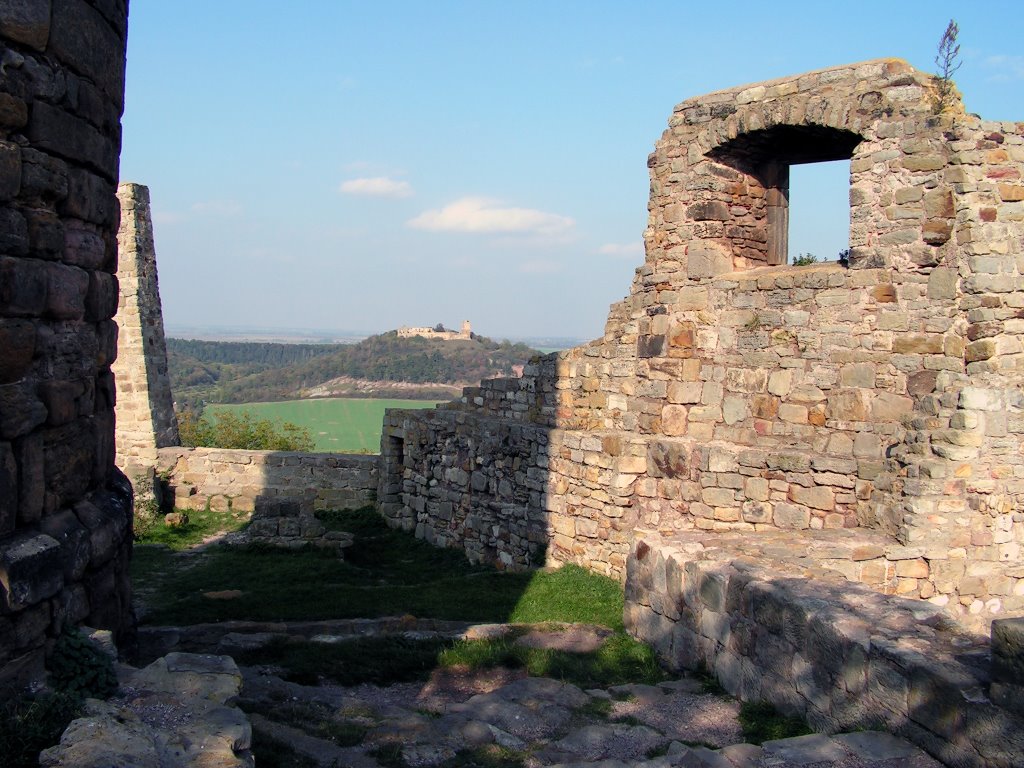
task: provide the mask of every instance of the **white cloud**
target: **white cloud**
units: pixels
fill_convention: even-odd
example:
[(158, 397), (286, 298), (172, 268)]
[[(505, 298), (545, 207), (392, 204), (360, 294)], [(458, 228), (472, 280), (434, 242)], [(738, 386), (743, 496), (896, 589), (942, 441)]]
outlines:
[(408, 182), (384, 177), (365, 177), (346, 181), (341, 184), (340, 191), (345, 194), (374, 197), (404, 198), (414, 195), (412, 186)]
[(644, 252), (644, 246), (642, 241), (633, 241), (635, 242), (621, 244), (611, 243), (605, 244), (599, 247), (597, 252), (600, 254), (623, 258), (633, 258), (643, 256)]
[(484, 198), (464, 197), (453, 202), (443, 208), (425, 211), (408, 222), (409, 227), (426, 230), (477, 233), (520, 233), (554, 235), (565, 233), (575, 225), (574, 219), (533, 209), (509, 207), (501, 207), (499, 201)]
[(1024, 56), (1018, 55), (992, 55), (985, 58), (983, 63), (986, 68), (995, 71), (989, 78), (994, 80), (1001, 81), (1024, 79)]
[(208, 200), (194, 203), (191, 207), (192, 212), (200, 215), (223, 216), (237, 216), (242, 214), (243, 210), (242, 205), (236, 201), (232, 200)]

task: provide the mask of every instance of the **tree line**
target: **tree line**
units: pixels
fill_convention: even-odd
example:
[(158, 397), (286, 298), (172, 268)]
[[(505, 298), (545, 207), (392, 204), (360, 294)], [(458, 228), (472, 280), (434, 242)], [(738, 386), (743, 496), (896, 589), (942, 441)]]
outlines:
[(172, 391), (179, 407), (196, 407), (205, 402), (238, 403), (298, 399), (303, 391), (339, 377), (385, 382), (432, 383), (456, 385), (473, 384), (484, 378), (513, 374), (515, 366), (523, 364), (539, 352), (522, 343), (498, 342), (478, 335), (469, 340), (443, 341), (419, 337), (399, 338), (394, 331), (365, 339), (355, 344), (293, 344), (246, 342), (222, 342), (167, 339), (168, 361)]

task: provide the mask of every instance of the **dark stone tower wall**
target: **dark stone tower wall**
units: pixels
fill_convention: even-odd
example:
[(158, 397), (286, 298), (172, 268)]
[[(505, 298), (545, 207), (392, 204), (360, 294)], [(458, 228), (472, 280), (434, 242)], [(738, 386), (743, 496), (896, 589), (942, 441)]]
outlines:
[(132, 628), (128, 566), (131, 550), (131, 488), (114, 466), (114, 381), (110, 367), (116, 354), (118, 287), (116, 276), (119, 208), (116, 196), (123, 106), (127, 0), (3, 0), (0, 4), (0, 688), (38, 676), (47, 644), (67, 621), (112, 629), (123, 638)]

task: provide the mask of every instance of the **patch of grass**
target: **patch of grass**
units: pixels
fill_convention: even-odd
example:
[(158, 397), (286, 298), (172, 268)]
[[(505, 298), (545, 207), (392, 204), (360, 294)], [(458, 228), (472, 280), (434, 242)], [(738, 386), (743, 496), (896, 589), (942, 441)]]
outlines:
[(397, 635), (354, 639), (333, 644), (281, 641), (273, 642), (262, 648), (236, 654), (236, 661), (244, 665), (274, 664), (285, 669), (285, 679), (305, 685), (317, 685), (322, 677), (340, 685), (348, 686), (369, 683), (380, 685), (425, 680), (437, 665), (437, 659), (446, 642), (440, 639), (411, 640)]
[[(138, 546), (132, 565), (132, 576), (142, 593), (152, 595), (145, 621), (151, 624), (190, 624), (231, 620), (277, 621), (358, 618), (409, 614), (417, 617), (487, 622), (588, 622), (621, 629), (623, 593), (615, 581), (569, 565), (555, 572), (509, 573), (469, 564), (461, 551), (438, 549), (404, 532), (390, 530), (376, 512), (369, 508), (357, 511), (322, 513), (320, 517), (327, 526), (352, 532), (356, 540), (342, 562), (329, 552), (311, 547), (298, 551), (255, 545), (240, 547), (215, 546), (189, 560), (189, 568), (181, 568), (172, 551)], [(233, 600), (205, 599), (203, 592), (239, 589), (244, 594)], [(175, 539), (175, 546), (186, 547), (184, 534), (161, 533)]]
[(45, 693), (37, 696), (26, 695), (9, 699), (0, 706), (0, 763), (8, 768), (35, 768), (38, 764), (39, 752), (58, 743), (63, 732), (71, 721), (79, 714), (82, 698), (69, 694)]
[(614, 580), (588, 571), (578, 566), (569, 564), (555, 571), (538, 571), (533, 574), (526, 589), (508, 618), (510, 622), (531, 623), (558, 621), (598, 624), (620, 631), (623, 627), (624, 596), (621, 586)]
[(162, 545), (174, 551), (182, 551), (198, 545), (206, 538), (219, 533), (239, 530), (247, 524), (247, 514), (227, 512), (218, 512), (207, 510), (187, 511), (188, 524), (178, 527), (169, 527), (163, 523), (162, 517), (158, 516), (154, 523), (141, 532), (137, 532), (137, 545)]
[(579, 714), (592, 717), (607, 718), (610, 716), (613, 706), (611, 699), (595, 698), (591, 698), (586, 704), (576, 710)]
[(440, 768), (522, 768), (525, 764), (523, 754), (514, 750), (494, 744), (474, 748), (461, 750), (452, 757), (442, 763)]
[(813, 733), (802, 718), (781, 715), (770, 703), (763, 702), (742, 702), (738, 718), (745, 739), (748, 743), (759, 745), (765, 741), (805, 735)]
[(659, 666), (652, 650), (621, 632), (613, 635), (596, 651), (591, 653), (578, 653), (518, 646), (508, 639), (460, 641), (440, 654), (439, 661), (442, 666), (464, 665), (474, 669), (501, 666), (526, 669), (531, 676), (556, 678), (586, 688), (605, 687), (632, 682), (640, 682), (654, 684), (665, 679), (665, 673)]
[(367, 683), (380, 685), (425, 680), (436, 667), (460, 666), (475, 670), (498, 667), (525, 668), (530, 675), (560, 679), (584, 688), (602, 687), (633, 682), (658, 683), (666, 678), (650, 648), (620, 633), (610, 637), (598, 651), (583, 654), (518, 646), (509, 638), (476, 640), (410, 639), (399, 635), (359, 638), (331, 644), (280, 639), (261, 648), (240, 652), (234, 657), (242, 665), (272, 664), (285, 670), (283, 676), (290, 681), (315, 686), (323, 679), (345, 686)]
[(333, 717), (330, 708), (314, 703), (289, 702), (270, 704), (245, 702), (243, 708), (246, 712), (260, 714), (271, 720), (297, 728), (314, 737), (330, 741), (340, 747), (356, 746), (362, 743), (368, 731), (366, 726), (346, 720), (339, 720)]

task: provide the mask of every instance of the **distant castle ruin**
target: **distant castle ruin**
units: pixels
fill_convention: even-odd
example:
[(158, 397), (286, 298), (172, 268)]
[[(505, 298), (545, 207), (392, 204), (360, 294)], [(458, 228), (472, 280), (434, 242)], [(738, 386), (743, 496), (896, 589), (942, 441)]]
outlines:
[(429, 339), (450, 341), (451, 340), (470, 340), (472, 337), (472, 331), (470, 321), (464, 320), (459, 331), (453, 331), (445, 329), (440, 323), (436, 328), (422, 327), (413, 327), (403, 326), (396, 331), (399, 338), (408, 338), (418, 336)]

